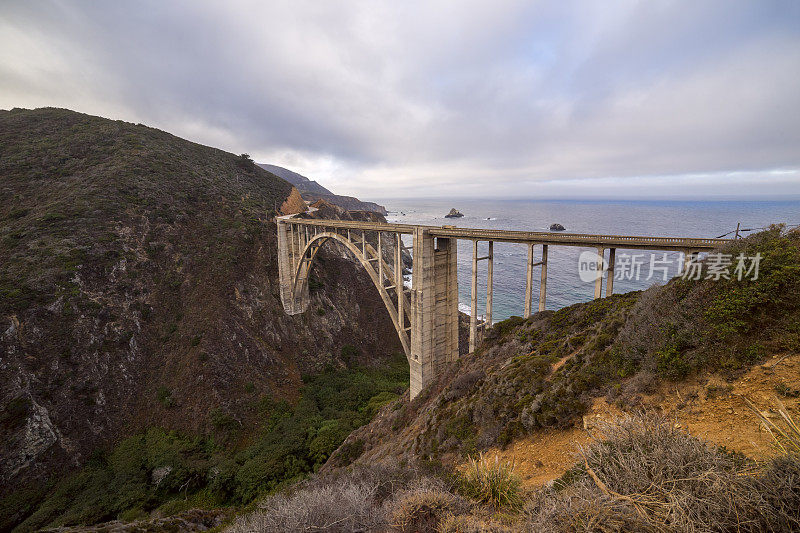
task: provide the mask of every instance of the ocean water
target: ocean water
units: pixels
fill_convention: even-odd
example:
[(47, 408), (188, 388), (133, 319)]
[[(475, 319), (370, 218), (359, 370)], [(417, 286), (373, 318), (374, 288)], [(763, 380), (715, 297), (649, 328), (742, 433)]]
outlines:
[[(567, 232), (648, 236), (717, 237), (735, 230), (738, 222), (743, 229), (762, 228), (774, 223), (800, 224), (800, 202), (742, 202), (724, 201), (702, 202), (666, 201), (474, 200), (390, 199), (384, 201), (390, 222), (531, 231), (548, 231), (551, 224), (557, 222), (566, 227)], [(527, 246), (523, 244), (494, 243), (493, 323), (523, 313), (525, 285)], [(578, 257), (582, 251), (594, 249), (550, 245), (548, 261), (547, 309), (555, 309), (593, 299), (594, 283), (581, 281), (578, 269)], [(668, 279), (679, 273), (681, 254), (657, 251), (627, 250), (617, 249), (617, 267), (624, 279), (615, 278), (614, 293), (645, 289), (654, 284), (663, 284), (665, 272)], [(458, 268), (460, 309), (468, 313), (472, 254), (472, 242), (461, 240), (458, 249)], [(485, 313), (486, 277), (486, 261), (480, 261), (478, 268), (478, 315)], [(536, 267), (532, 292), (533, 310), (538, 310), (539, 271)], [(453, 207), (463, 212), (464, 218), (447, 219), (443, 216)], [(488, 244), (483, 242), (479, 244), (479, 256), (486, 255)], [(535, 260), (539, 261), (541, 246), (534, 247)], [(638, 280), (632, 268), (634, 264), (640, 264)], [(405, 242), (411, 246), (410, 235)]]

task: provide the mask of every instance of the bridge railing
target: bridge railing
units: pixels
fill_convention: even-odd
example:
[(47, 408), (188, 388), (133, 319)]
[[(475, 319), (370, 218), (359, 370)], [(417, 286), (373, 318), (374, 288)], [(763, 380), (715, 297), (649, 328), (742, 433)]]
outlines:
[(654, 249), (687, 250), (701, 251), (714, 249), (728, 243), (731, 239), (642, 236), (572, 233), (533, 232), (525, 231), (472, 228), (369, 222), (292, 218), (290, 223), (311, 226), (369, 231), (380, 231), (405, 234), (412, 234), (416, 228), (423, 228), (434, 236), (476, 240), (523, 243), (548, 243), (575, 246), (598, 246), (624, 248), (628, 246), (637, 248), (650, 247)]
[(367, 231), (378, 231), (407, 234), (412, 234), (414, 230), (418, 225), (353, 221), (293, 218), (285, 222), (293, 224), (321, 227), (347, 229), (353, 229)]
[(471, 239), (505, 242), (517, 242), (548, 243), (568, 245), (589, 246), (601, 245), (623, 248), (627, 245), (638, 247), (649, 246), (656, 248), (708, 250), (716, 248), (730, 241), (725, 239), (642, 236), (591, 234), (539, 232), (464, 228), (431, 227), (430, 231), (432, 235)]

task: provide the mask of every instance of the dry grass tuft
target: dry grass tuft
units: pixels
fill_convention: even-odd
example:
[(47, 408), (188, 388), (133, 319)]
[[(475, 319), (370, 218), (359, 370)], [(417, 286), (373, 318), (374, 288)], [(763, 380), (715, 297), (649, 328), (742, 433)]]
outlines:
[(514, 531), (508, 527), (498, 523), (484, 520), (472, 515), (453, 515), (445, 518), (438, 526), (437, 533), (508, 533)]
[(469, 511), (469, 505), (464, 499), (450, 492), (447, 484), (438, 478), (421, 477), (417, 471), (374, 465), (311, 480), (298, 486), (290, 493), (276, 494), (265, 499), (256, 511), (238, 519), (228, 531), (234, 533), (308, 531), (320, 532), (387, 531), (395, 527), (401, 531), (432, 531), (443, 517)]
[(468, 503), (461, 498), (443, 489), (415, 488), (399, 493), (387, 506), (390, 525), (402, 532), (434, 531), (445, 518), (468, 511)]
[(742, 531), (794, 531), (800, 528), (800, 458), (796, 455), (787, 455), (761, 469), (755, 464), (721, 451), (675, 429), (665, 419), (649, 415), (629, 418), (603, 428), (604, 439), (581, 451), (581, 462), (556, 487), (539, 491), (526, 508), (528, 530), (545, 532), (602, 531)]
[(538, 533), (597, 532), (612, 533), (635, 532), (648, 533), (659, 533), (665, 530), (654, 525), (648, 520), (641, 516), (631, 504), (621, 500), (601, 497), (589, 488), (576, 487), (569, 496), (546, 489), (539, 491), (526, 506), (524, 512), (529, 515), (523, 530)]
[(497, 508), (505, 507), (512, 509), (519, 509), (522, 504), (521, 480), (514, 472), (515, 466), (514, 462), (502, 461), (497, 455), (492, 459), (487, 457), (481, 452), (477, 458), (473, 457), (469, 459), (469, 464), (461, 477), (461, 484), (463, 492), (468, 496), (478, 501), (490, 504)]
[(785, 405), (777, 398), (775, 400), (779, 407), (777, 411), (782, 421), (781, 423), (777, 423), (763, 414), (749, 399), (745, 398), (747, 405), (756, 415), (773, 438), (776, 446), (783, 454), (800, 454), (800, 428), (795, 420), (789, 414)]
[(382, 511), (374, 502), (378, 486), (373, 483), (345, 480), (334, 484), (308, 488), (289, 495), (278, 495), (268, 498), (259, 506), (259, 510), (236, 521), (230, 529), (232, 533), (258, 532), (315, 531), (333, 532), (372, 531), (386, 525)]

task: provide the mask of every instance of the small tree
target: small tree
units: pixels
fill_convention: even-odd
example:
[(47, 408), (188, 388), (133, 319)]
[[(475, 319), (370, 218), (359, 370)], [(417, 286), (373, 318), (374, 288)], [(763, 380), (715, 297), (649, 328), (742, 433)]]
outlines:
[(250, 170), (254, 167), (254, 163), (249, 154), (243, 153), (239, 155), (237, 161), (237, 165), (241, 168), (245, 170)]

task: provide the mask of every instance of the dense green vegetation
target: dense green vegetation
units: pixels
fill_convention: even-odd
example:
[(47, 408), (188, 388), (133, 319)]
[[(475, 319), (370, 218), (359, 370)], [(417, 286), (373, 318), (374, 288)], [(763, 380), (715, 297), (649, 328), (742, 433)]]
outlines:
[[(330, 369), (320, 374), (305, 377), (300, 399), (292, 405), (263, 398), (259, 403), (262, 427), (257, 437), (240, 444), (239, 422), (219, 412), (210, 414), (218, 431), (218, 437), (187, 435), (155, 428), (125, 439), (108, 452), (98, 451), (83, 469), (58, 484), (48, 497), (20, 527), (19, 531), (28, 531), (49, 525), (89, 524), (117, 518), (128, 520), (145, 517), (153, 508), (167, 514), (191, 508), (247, 504), (259, 496), (305, 476), (317, 469), (354, 429), (369, 421), (380, 406), (397, 398), (408, 385), (408, 366), (404, 355), (399, 355), (386, 364), (376, 368), (359, 366), (341, 369)], [(21, 497), (7, 500), (8, 505), (22, 505)]]

